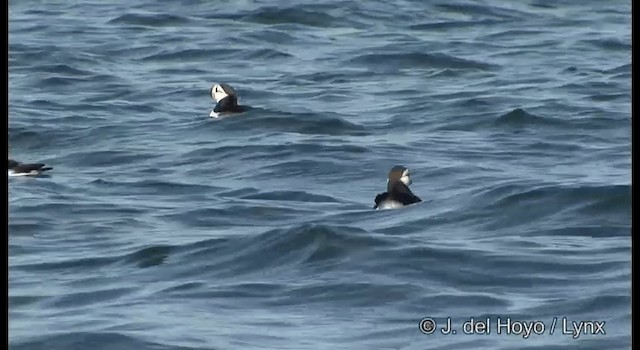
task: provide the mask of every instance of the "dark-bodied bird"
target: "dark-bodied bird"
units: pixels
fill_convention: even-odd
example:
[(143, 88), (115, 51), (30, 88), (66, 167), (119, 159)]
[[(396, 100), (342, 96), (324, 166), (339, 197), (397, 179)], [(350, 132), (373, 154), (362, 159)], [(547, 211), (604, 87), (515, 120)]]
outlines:
[(412, 183), (409, 169), (403, 166), (394, 166), (390, 171), (388, 175), (387, 186), (387, 191), (379, 194), (375, 197), (375, 204), (373, 209), (387, 209), (398, 208), (423, 201), (421, 199), (412, 193), (408, 186)]
[(40, 175), (49, 170), (53, 169), (53, 168), (42, 163), (21, 163), (15, 160), (9, 159), (8, 162), (8, 176), (35, 176)]
[(215, 102), (216, 100), (216, 105), (212, 111), (211, 116), (217, 116), (222, 113), (238, 113), (246, 111), (249, 108), (246, 106), (242, 106), (238, 105), (238, 98), (236, 92), (230, 85), (223, 83), (212, 85), (210, 91), (210, 95)]

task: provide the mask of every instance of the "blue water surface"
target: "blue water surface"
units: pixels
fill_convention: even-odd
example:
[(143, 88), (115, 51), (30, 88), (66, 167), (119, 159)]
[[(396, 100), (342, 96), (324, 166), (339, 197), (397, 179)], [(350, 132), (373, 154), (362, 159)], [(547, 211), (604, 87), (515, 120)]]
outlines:
[[(47, 178), (9, 178), (9, 344), (12, 349), (560, 349), (628, 349), (631, 345), (631, 1), (478, 0), (446, 1), (393, 0), (353, 1), (205, 1), (9, 1), (9, 137), (11, 157), (26, 162), (42, 161), (55, 168)], [(374, 195), (385, 190), (387, 171), (396, 164), (409, 167), (413, 176), (412, 189), (424, 202), (391, 212), (372, 210)], [(207, 92), (215, 81), (231, 84), (251, 110), (239, 116), (215, 119), (208, 116), (214, 104)], [(568, 334), (574, 321), (604, 322), (604, 334)], [(464, 321), (489, 320), (489, 334), (464, 335)], [(507, 321), (540, 324), (532, 334), (497, 326)], [(419, 320), (429, 317), (437, 323), (436, 332), (428, 336), (419, 329)], [(449, 318), (457, 334), (441, 334)]]

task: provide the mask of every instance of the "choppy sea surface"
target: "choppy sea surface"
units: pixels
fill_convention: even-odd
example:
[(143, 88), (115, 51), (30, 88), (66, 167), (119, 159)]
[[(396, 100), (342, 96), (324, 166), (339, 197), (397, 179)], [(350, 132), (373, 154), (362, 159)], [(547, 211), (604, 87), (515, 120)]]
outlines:
[[(11, 157), (24, 162), (44, 162), (54, 167), (49, 177), (9, 179), (9, 344), (11, 349), (626, 349), (631, 348), (631, 1), (417, 1), (196, 1), (24, 1), (9, 1), (9, 140)], [(387, 171), (396, 164), (409, 167), (413, 176), (413, 190), (424, 202), (398, 210), (372, 211), (374, 195), (385, 190)], [(215, 81), (231, 84), (251, 111), (229, 118), (209, 118), (213, 103), (207, 91)], [(437, 322), (434, 334), (424, 334), (418, 324), (426, 317)], [(488, 334), (464, 334), (484, 329), (463, 324), (472, 318), (475, 324), (489, 320)], [(568, 334), (581, 321), (587, 332)], [(453, 333), (441, 332), (450, 320)]]

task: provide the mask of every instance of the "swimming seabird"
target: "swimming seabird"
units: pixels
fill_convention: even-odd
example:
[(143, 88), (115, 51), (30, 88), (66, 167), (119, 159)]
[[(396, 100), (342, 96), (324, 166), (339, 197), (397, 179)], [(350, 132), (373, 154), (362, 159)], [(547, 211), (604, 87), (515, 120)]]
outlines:
[(236, 93), (234, 89), (229, 85), (225, 83), (221, 83), (219, 84), (214, 84), (210, 89), (210, 95), (215, 102), (216, 100), (216, 105), (213, 110), (211, 114), (212, 116), (216, 116), (221, 113), (238, 113), (246, 111), (249, 108), (246, 106), (242, 106), (238, 105), (238, 98)]
[(375, 202), (374, 209), (388, 209), (401, 207), (420, 202), (422, 201), (421, 199), (412, 193), (408, 186), (412, 183), (409, 169), (403, 166), (395, 166), (389, 171), (387, 182), (387, 191), (379, 194), (375, 197)]
[(40, 175), (49, 170), (53, 169), (53, 168), (42, 163), (21, 163), (12, 159), (8, 159), (8, 176), (35, 176)]

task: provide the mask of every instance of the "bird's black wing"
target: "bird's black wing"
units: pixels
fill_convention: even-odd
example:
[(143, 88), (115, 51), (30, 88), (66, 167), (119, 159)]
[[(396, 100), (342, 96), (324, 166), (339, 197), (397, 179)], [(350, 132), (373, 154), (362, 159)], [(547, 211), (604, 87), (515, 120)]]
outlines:
[(387, 199), (389, 197), (389, 193), (387, 192), (386, 192), (378, 194), (375, 198), (375, 204), (373, 208), (373, 209), (377, 209), (380, 203)]
[(394, 198), (402, 203), (406, 205), (417, 203), (422, 201), (418, 196), (414, 195), (412, 191), (402, 182), (398, 182), (394, 187)]
[(14, 167), (13, 168), (14, 172), (19, 173), (29, 173), (33, 171), (43, 172), (44, 171), (50, 170), (53, 168), (51, 167), (44, 166), (46, 165), (42, 163), (32, 163), (30, 164), (20, 164)]
[(242, 112), (242, 110), (237, 104), (237, 99), (233, 96), (227, 96), (218, 102), (214, 108), (214, 112), (218, 113), (223, 112)]

